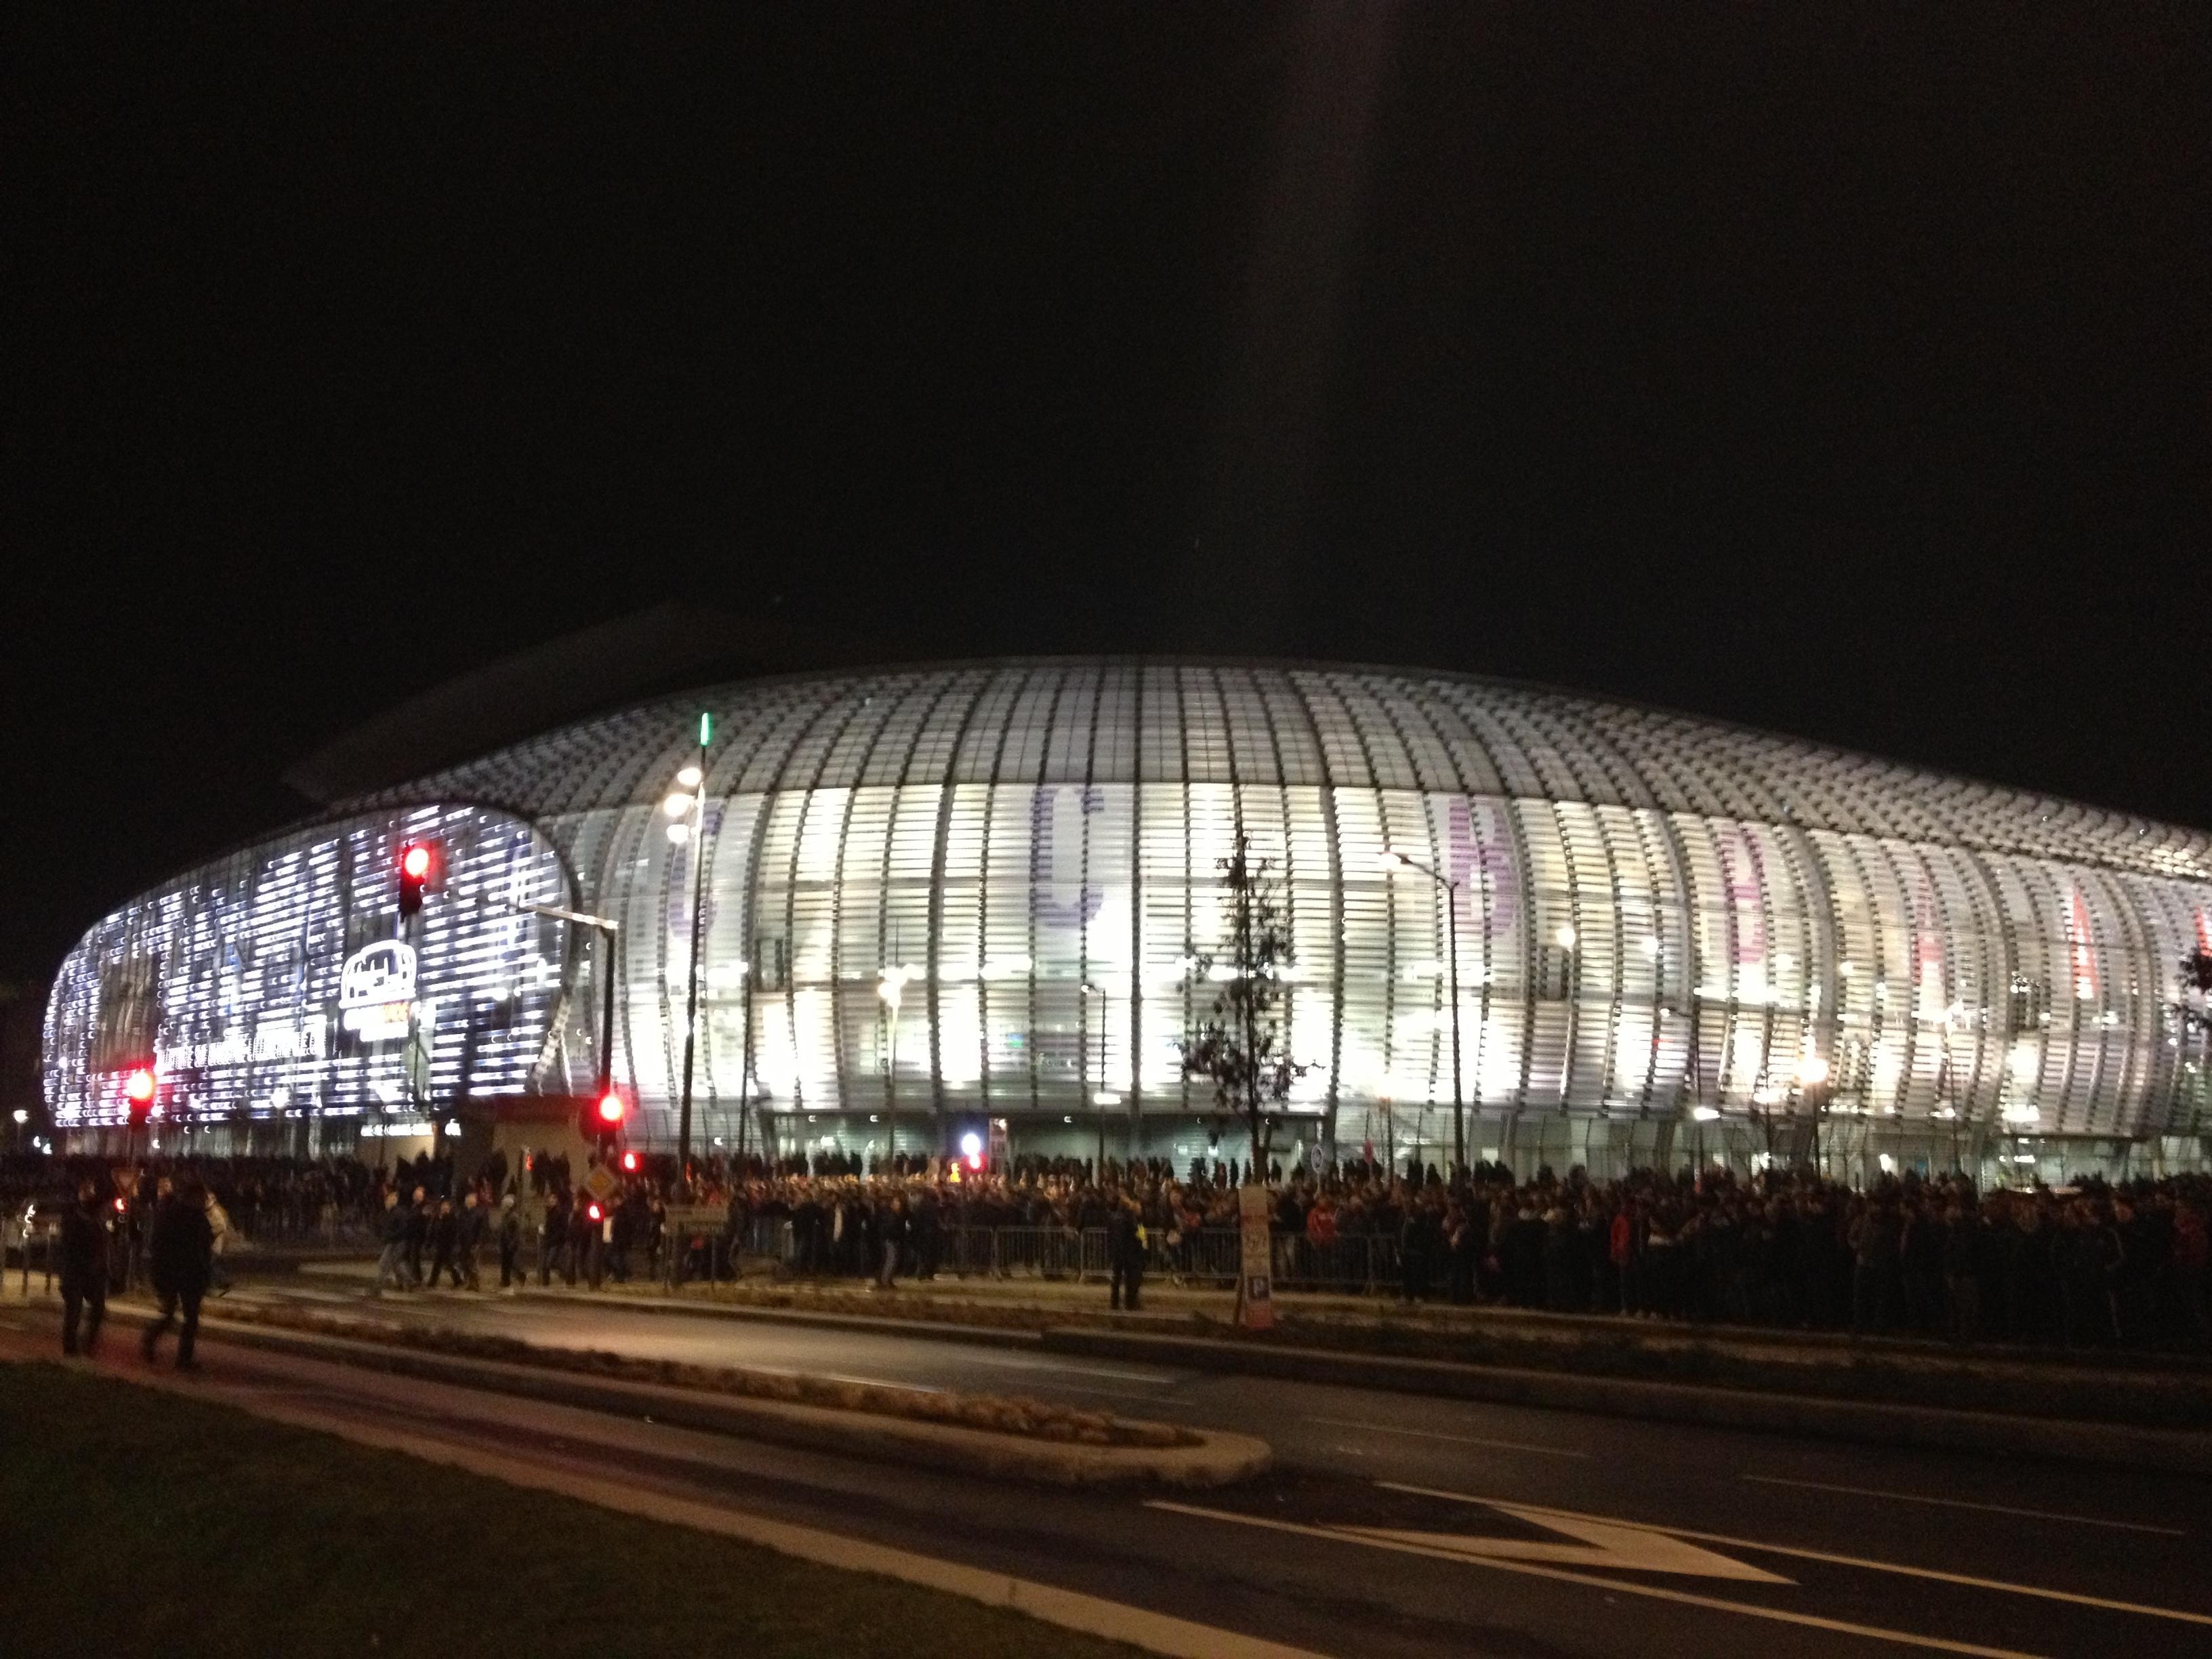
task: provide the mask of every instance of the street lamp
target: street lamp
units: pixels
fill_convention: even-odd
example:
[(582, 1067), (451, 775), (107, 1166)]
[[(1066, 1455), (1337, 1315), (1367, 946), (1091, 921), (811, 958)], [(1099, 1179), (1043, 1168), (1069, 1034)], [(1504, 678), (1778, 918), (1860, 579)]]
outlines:
[(886, 1069), (886, 1107), (885, 1116), (887, 1139), (885, 1163), (887, 1174), (896, 1151), (896, 1041), (903, 988), (908, 982), (921, 976), (921, 970), (908, 965), (887, 965), (880, 970), (878, 992), (886, 1006), (889, 1030), (889, 1048)]
[(700, 938), (704, 924), (703, 854), (704, 850), (703, 799), (708, 745), (712, 738), (712, 714), (702, 711), (698, 720), (696, 761), (683, 768), (677, 775), (678, 788), (665, 800), (663, 811), (672, 820), (668, 831), (671, 841), (679, 847), (689, 842), (692, 853), (692, 910), (687, 973), (686, 1020), (678, 1127), (678, 1158), (679, 1178), (688, 1180), (697, 1016)]
[(1800, 1089), (1812, 1118), (1812, 1157), (1815, 1170), (1825, 1173), (1820, 1156), (1820, 1129), (1822, 1109), (1820, 1091), (1832, 1075), (1829, 1062), (1816, 1054), (1807, 1054), (1798, 1060), (1793, 1071), (1793, 1079)]
[[(1103, 1182), (1105, 1131), (1105, 1108), (1093, 1097), (1089, 1085), (1087, 1060), (1088, 1002), (1092, 996), (1104, 994), (1097, 985), (1086, 981), (1079, 983), (1079, 1100), (1092, 1110), (1096, 1115), (1097, 1155), (1093, 1176), (1094, 1182)], [(1102, 1069), (1103, 1073), (1103, 1031), (1102, 1028)]]
[(1380, 864), (1387, 875), (1401, 866), (1425, 875), (1446, 892), (1448, 907), (1448, 963), (1450, 1016), (1454, 1119), (1454, 1155), (1455, 1176), (1466, 1170), (1464, 1111), (1461, 1063), (1460, 995), (1456, 966), (1457, 901), (1460, 883), (1400, 851), (1385, 849)]

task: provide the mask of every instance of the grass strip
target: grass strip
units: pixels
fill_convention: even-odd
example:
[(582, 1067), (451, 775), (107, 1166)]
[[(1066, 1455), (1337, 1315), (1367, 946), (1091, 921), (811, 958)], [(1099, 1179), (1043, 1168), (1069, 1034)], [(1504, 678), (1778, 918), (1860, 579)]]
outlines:
[(524, 1652), (537, 1659), (617, 1654), (730, 1654), (774, 1659), (845, 1659), (893, 1652), (906, 1659), (1105, 1659), (1137, 1651), (945, 1594), (794, 1560), (755, 1547), (592, 1506), (59, 1365), (0, 1364), (0, 1557), (7, 1565), (0, 1627), (8, 1651), (27, 1655), (83, 1650), (122, 1656), (451, 1656), (457, 1652)]

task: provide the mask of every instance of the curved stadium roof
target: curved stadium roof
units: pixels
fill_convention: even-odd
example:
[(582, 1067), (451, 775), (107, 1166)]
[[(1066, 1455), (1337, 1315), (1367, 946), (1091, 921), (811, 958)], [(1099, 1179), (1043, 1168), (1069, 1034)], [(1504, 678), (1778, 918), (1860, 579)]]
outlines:
[(2212, 880), (2212, 836), (1711, 720), (1538, 687), (1439, 672), (1338, 665), (1058, 659), (987, 662), (783, 677), (701, 689), (574, 725), (352, 803), (362, 805), (438, 799), (483, 800), (539, 816), (659, 799), (669, 775), (689, 757), (696, 713), (715, 712), (720, 754), (708, 786), (718, 793), (872, 784), (1035, 782), (1243, 782), (1439, 791), (1644, 807), (2064, 861), (2147, 876)]

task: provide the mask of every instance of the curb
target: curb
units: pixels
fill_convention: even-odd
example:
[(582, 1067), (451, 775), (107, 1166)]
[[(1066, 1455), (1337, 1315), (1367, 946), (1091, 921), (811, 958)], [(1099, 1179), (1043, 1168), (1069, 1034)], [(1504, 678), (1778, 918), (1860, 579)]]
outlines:
[[(958, 1426), (657, 1384), (593, 1377), (527, 1364), (485, 1360), (203, 1316), (202, 1337), (617, 1415), (645, 1415), (670, 1425), (803, 1449), (872, 1458), (988, 1478), (1067, 1486), (1158, 1486), (1199, 1489), (1252, 1479), (1269, 1468), (1273, 1454), (1265, 1443), (1248, 1436), (1199, 1428), (1200, 1444), (1170, 1448), (1091, 1446), (1032, 1439)], [(150, 1316), (137, 1308), (114, 1308), (110, 1316), (143, 1325)]]
[(1310, 1346), (1249, 1343), (1159, 1332), (1045, 1324), (1033, 1330), (782, 1308), (640, 1298), (621, 1302), (623, 1309), (698, 1318), (749, 1319), (1100, 1358), (1486, 1402), (1790, 1434), (1854, 1443), (1950, 1447), (2088, 1464), (2212, 1474), (2212, 1436), (2186, 1430), (2024, 1414), (1638, 1378), (1588, 1376), (1561, 1369), (1509, 1366)]
[(1568, 1372), (1474, 1366), (1437, 1360), (1349, 1354), (1338, 1350), (1233, 1344), (1206, 1340), (1054, 1327), (1042, 1333), (1044, 1351), (1437, 1396), (1863, 1443), (1956, 1449), (2173, 1473), (2212, 1474), (2212, 1434), (2100, 1423), (1575, 1375)]
[(520, 1297), (559, 1305), (619, 1308), (622, 1311), (705, 1319), (739, 1319), (1036, 1351), (1042, 1340), (1042, 1328), (978, 1326), (921, 1317), (906, 1318), (806, 1310), (803, 1308), (695, 1302), (678, 1297), (665, 1299), (629, 1296), (613, 1297), (526, 1286)]

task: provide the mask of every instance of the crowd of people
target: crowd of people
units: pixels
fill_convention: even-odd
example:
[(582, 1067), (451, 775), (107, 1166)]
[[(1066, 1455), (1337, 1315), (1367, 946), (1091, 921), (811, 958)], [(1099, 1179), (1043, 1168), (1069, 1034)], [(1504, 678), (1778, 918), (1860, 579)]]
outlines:
[[(2198, 1176), (1981, 1192), (1963, 1175), (1886, 1176), (1862, 1190), (1799, 1172), (1638, 1171), (1614, 1180), (1480, 1165), (1449, 1178), (1431, 1165), (1391, 1169), (1364, 1158), (1315, 1170), (1267, 1169), (1275, 1271), (1283, 1285), (1574, 1313), (2070, 1346), (2208, 1347), (2207, 1226), (2212, 1224), (2212, 1178)], [(1028, 1241), (1100, 1239), (1101, 1248), (1027, 1254), (1024, 1270), (1106, 1273), (1115, 1304), (1135, 1304), (1146, 1273), (1217, 1283), (1234, 1270), (1239, 1188), (1248, 1173), (1231, 1159), (1192, 1165), (1022, 1157), (980, 1171), (920, 1157), (866, 1168), (849, 1154), (775, 1160), (709, 1157), (682, 1177), (670, 1158), (644, 1158), (635, 1170), (543, 1156), (514, 1170), (499, 1154), (465, 1176), (446, 1158), (370, 1168), (354, 1160), (187, 1159), (156, 1173), (191, 1181), (229, 1231), (251, 1238), (272, 1217), (282, 1228), (343, 1223), (374, 1238), (380, 1288), (481, 1285), (479, 1259), (495, 1246), (504, 1289), (533, 1271), (539, 1282), (737, 1273), (747, 1249), (769, 1250), (781, 1272), (874, 1279), (1005, 1268), (1009, 1252), (976, 1252), (975, 1240), (1018, 1229)], [(39, 1184), (13, 1167), (0, 1172), (0, 1204)], [(149, 1197), (137, 1188), (127, 1197), (132, 1237), (143, 1237)], [(72, 1164), (70, 1172), (108, 1191), (118, 1177)]]

